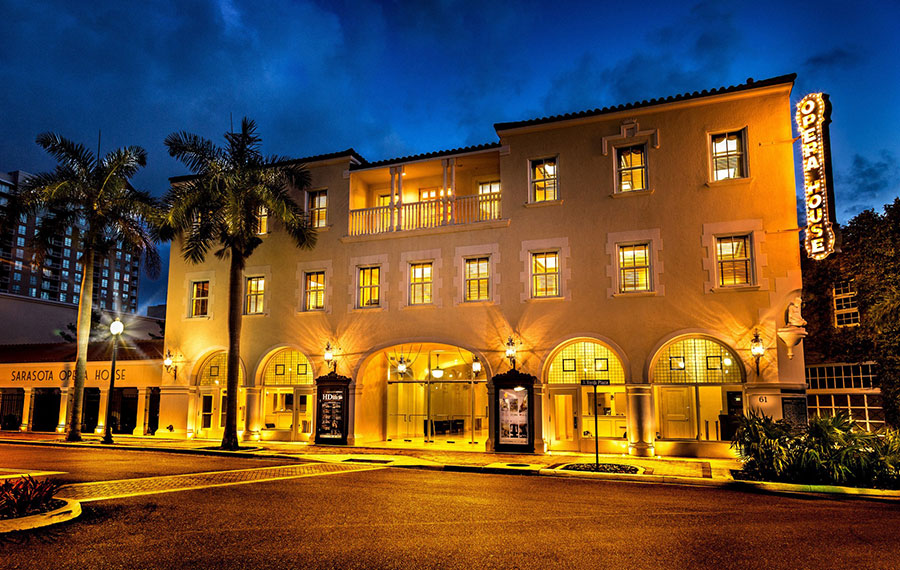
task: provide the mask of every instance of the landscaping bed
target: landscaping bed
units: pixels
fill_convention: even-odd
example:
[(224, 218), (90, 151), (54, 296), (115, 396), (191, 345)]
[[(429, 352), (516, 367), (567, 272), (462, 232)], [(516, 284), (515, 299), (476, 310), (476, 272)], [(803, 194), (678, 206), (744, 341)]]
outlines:
[(608, 463), (578, 463), (574, 464), (566, 464), (558, 469), (585, 472), (602, 473), (625, 474), (639, 474), (639, 468), (631, 465), (627, 465)]
[(49, 512), (62, 507), (67, 503), (65, 501), (53, 498), (60, 486), (58, 482), (47, 479), (35, 479), (27, 475), (20, 478), (7, 479), (0, 482), (0, 520), (5, 520), (29, 516)]

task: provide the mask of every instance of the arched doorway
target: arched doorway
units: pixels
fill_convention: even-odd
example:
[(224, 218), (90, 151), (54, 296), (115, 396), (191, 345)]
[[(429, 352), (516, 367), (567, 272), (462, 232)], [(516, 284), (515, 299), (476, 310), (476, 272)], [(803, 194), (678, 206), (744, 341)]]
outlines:
[(745, 375), (741, 361), (732, 349), (716, 339), (703, 336), (689, 336), (678, 338), (664, 345), (657, 353), (652, 362), (651, 377), (656, 402), (659, 439), (686, 439), (704, 441), (721, 441), (730, 439), (735, 421), (743, 412), (743, 386)]
[(437, 343), (408, 343), (381, 350), (370, 357), (361, 378), (366, 386), (384, 385), (384, 439), (395, 445), (412, 447), (439, 444), (457, 448), (470, 448), (474, 445), (484, 445), (488, 436), (487, 372), (482, 363), (468, 350), (455, 346)]
[[(222, 350), (211, 355), (205, 360), (198, 373), (196, 382), (198, 402), (197, 411), (195, 419), (195, 437), (202, 438), (217, 438), (222, 436), (224, 431), (227, 390), (227, 353)], [(244, 405), (239, 405), (237, 419), (237, 426), (240, 431), (245, 423)], [(243, 366), (239, 371), (239, 386), (243, 386), (244, 382)], [(243, 389), (239, 387), (238, 402), (243, 403)]]
[[(608, 345), (593, 339), (576, 339), (563, 344), (554, 351), (545, 370), (545, 380), (549, 401), (547, 408), (547, 432), (550, 450), (580, 450), (583, 442), (593, 448), (593, 438), (623, 440), (626, 435), (626, 414), (625, 371), (620, 358)], [(597, 381), (596, 396), (594, 386), (582, 385), (582, 381)]]
[(263, 395), (262, 412), (263, 423), (261, 436), (263, 440), (309, 441), (313, 427), (313, 413), (315, 388), (313, 384), (313, 368), (306, 356), (299, 351), (289, 348), (284, 348), (274, 353), (266, 362), (261, 375)]

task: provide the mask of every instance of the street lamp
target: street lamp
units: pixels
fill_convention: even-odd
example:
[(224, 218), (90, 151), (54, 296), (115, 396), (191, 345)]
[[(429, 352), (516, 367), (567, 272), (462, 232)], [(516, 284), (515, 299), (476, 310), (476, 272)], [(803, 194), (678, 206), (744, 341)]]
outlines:
[(509, 359), (512, 369), (515, 370), (516, 368), (516, 355), (517, 351), (515, 342), (510, 334), (506, 343), (506, 347), (505, 356)]
[(112, 346), (111, 367), (107, 400), (105, 426), (105, 434), (102, 440), (103, 444), (114, 444), (111, 431), (111, 405), (114, 391), (114, 387), (116, 367), (116, 360), (118, 344), (118, 340), (124, 329), (124, 324), (117, 317), (109, 326), (109, 330), (112, 337)]
[(757, 377), (760, 373), (759, 363), (766, 350), (766, 349), (758, 331), (756, 329), (750, 343), (750, 348), (752, 356), (755, 357)]

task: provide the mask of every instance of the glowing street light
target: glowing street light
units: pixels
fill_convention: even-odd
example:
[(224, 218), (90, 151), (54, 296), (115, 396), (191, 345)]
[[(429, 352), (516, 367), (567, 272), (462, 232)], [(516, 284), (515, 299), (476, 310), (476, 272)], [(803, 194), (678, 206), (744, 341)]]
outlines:
[(101, 443), (108, 444), (114, 444), (111, 431), (111, 405), (113, 397), (118, 343), (119, 338), (124, 330), (124, 324), (117, 317), (109, 326), (109, 330), (112, 337), (112, 344), (111, 367), (107, 400), (105, 426), (105, 433)]

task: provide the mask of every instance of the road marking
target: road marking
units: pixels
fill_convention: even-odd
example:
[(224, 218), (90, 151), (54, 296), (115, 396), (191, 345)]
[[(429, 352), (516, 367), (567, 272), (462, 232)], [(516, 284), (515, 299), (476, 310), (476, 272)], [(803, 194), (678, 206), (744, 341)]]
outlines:
[(354, 472), (384, 469), (382, 466), (317, 463), (222, 471), (130, 479), (126, 479), (66, 485), (55, 495), (60, 498), (75, 499), (82, 502), (96, 501), (127, 497), (261, 482)]
[(36, 477), (65, 474), (67, 472), (43, 471), (30, 471), (26, 469), (6, 468), (0, 468), (0, 480), (5, 479), (9, 479), (23, 477), (25, 476)]

